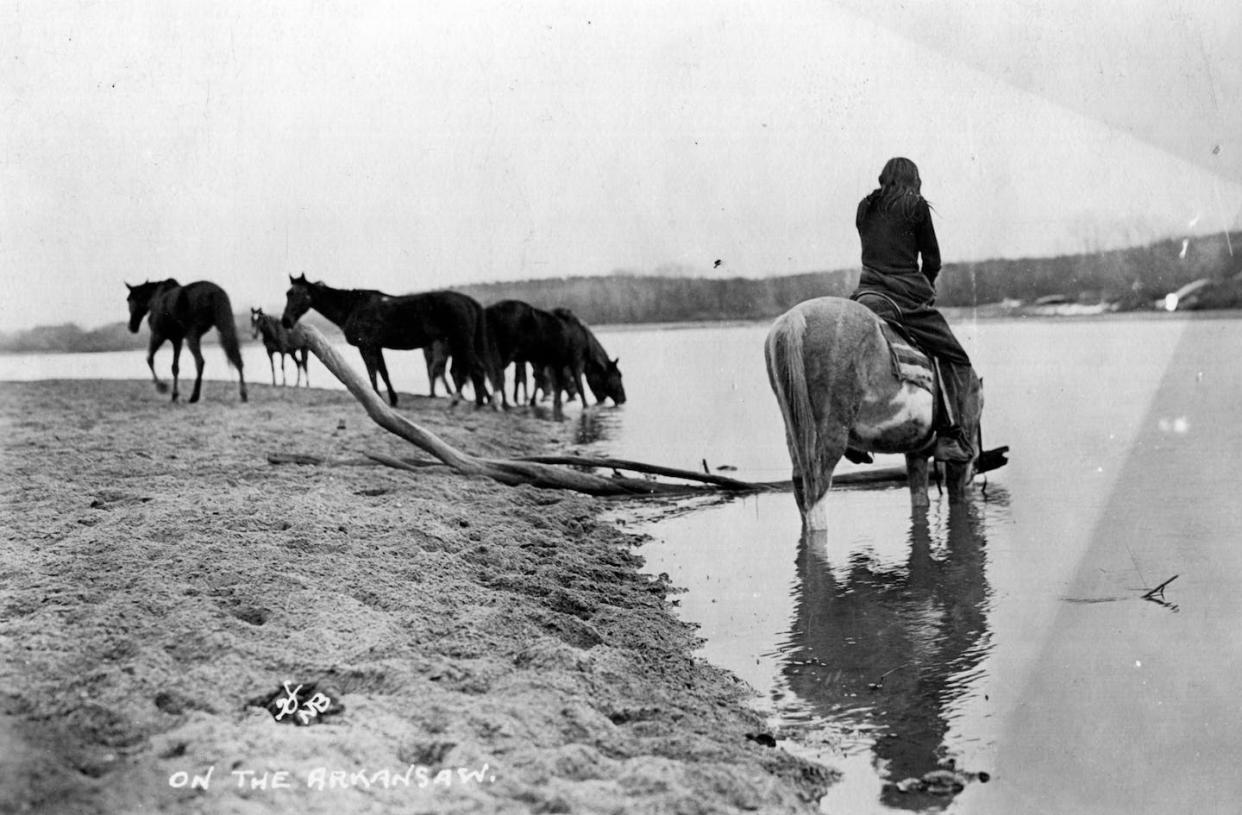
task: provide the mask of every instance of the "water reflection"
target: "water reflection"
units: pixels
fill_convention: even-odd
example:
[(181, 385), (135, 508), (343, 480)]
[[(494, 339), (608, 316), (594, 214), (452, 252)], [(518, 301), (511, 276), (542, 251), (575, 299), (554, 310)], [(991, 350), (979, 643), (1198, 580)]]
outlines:
[[(894, 783), (944, 767), (953, 757), (945, 740), (956, 708), (982, 674), (980, 664), (991, 649), (987, 616), (990, 593), (985, 574), (986, 538), (983, 505), (974, 503), (950, 507), (947, 518), (935, 523), (925, 510), (914, 510), (909, 528), (905, 561), (884, 560), (872, 549), (851, 552), (841, 566), (833, 565), (834, 544), (804, 538), (798, 546), (795, 615), (782, 670), (788, 689), (836, 731), (847, 752), (870, 749), (877, 773), (886, 781), (880, 798), (883, 805), (905, 809), (934, 809), (948, 804), (948, 796), (898, 791)], [(1008, 497), (994, 486), (989, 504), (1003, 504)]]
[(582, 410), (576, 420), (574, 430), (574, 444), (585, 445), (611, 440), (621, 434), (623, 409), (618, 407), (604, 406), (593, 406)]

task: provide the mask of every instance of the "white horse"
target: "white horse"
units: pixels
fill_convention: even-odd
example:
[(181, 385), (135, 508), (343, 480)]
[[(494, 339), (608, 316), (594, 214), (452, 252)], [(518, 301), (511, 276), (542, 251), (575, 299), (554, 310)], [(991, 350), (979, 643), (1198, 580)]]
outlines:
[[(795, 497), (807, 530), (826, 530), (825, 504), (834, 469), (842, 456), (869, 453), (905, 453), (912, 505), (927, 506), (929, 461), (934, 444), (939, 397), (931, 360), (898, 337), (869, 307), (839, 297), (823, 297), (802, 302), (777, 319), (766, 340), (765, 353), (769, 381), (778, 400), (786, 427), (786, 439), (792, 462)], [(983, 404), (981, 382), (972, 370), (970, 388), (959, 421), (968, 438), (977, 439)], [(946, 464), (950, 501), (963, 501), (975, 471), (977, 459), (961, 464)]]

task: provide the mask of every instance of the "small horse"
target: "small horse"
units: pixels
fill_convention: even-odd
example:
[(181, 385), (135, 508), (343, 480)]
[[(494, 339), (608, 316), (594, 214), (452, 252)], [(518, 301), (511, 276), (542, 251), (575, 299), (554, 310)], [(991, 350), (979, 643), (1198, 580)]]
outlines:
[[(857, 458), (861, 452), (905, 453), (912, 505), (927, 506), (929, 459), (934, 446), (939, 396), (928, 357), (900, 341), (874, 312), (857, 302), (835, 297), (823, 297), (802, 302), (777, 319), (766, 338), (765, 355), (768, 377), (784, 418), (787, 444), (792, 461), (795, 497), (807, 530), (826, 529), (826, 498), (835, 468), (843, 454)], [(978, 438), (983, 402), (981, 382), (972, 370), (970, 394), (959, 421), (969, 438)], [(946, 465), (950, 501), (963, 501), (978, 459), (973, 461)]]
[(397, 395), (391, 384), (382, 352), (384, 348), (403, 350), (427, 347), (439, 339), (445, 340), (456, 365), (461, 365), (473, 384), (477, 405), (485, 404), (489, 396), (486, 380), (499, 381), (503, 400), (503, 377), (497, 379), (495, 358), (482, 307), (467, 295), (451, 291), (440, 291), (400, 296), (390, 296), (375, 290), (336, 289), (319, 282), (310, 282), (303, 276), (291, 278), (281, 325), (289, 328), (312, 307), (342, 329), (347, 342), (359, 348), (372, 385), (378, 391), (376, 373), (383, 379), (392, 406), (398, 405)]
[(301, 383), (303, 371), (306, 373), (306, 387), (309, 387), (309, 377), (308, 366), (309, 348), (301, 337), (295, 335), (282, 325), (280, 319), (264, 313), (262, 309), (251, 308), (252, 339), (257, 339), (261, 337), (271, 366), (273, 387), (276, 385), (274, 366), (274, 356), (279, 353), (282, 363), (282, 386), (287, 386), (285, 359), (287, 355), (294, 359), (296, 376), (295, 387)]
[[(601, 404), (610, 397), (616, 405), (625, 404), (626, 396), (619, 364), (619, 358), (610, 359), (604, 348), (591, 330), (570, 310), (562, 307), (554, 309), (553, 313), (565, 323), (575, 365), (580, 365), (585, 375), (587, 384), (596, 398), (597, 404)], [(579, 393), (583, 395), (583, 406), (587, 402), (579, 381)]]
[(147, 363), (157, 390), (162, 393), (167, 392), (167, 387), (154, 372), (154, 355), (166, 339), (173, 345), (172, 372), (173, 376), (172, 401), (179, 399), (179, 361), (183, 340), (187, 344), (196, 364), (196, 377), (189, 403), (199, 401), (204, 360), (200, 348), (201, 336), (214, 327), (219, 331), (221, 344), (228, 360), (238, 371), (240, 400), (248, 401), (236, 327), (230, 301), (224, 290), (213, 282), (201, 281), (182, 286), (172, 278), (163, 281), (147, 282), (134, 286), (125, 283), (129, 292), (127, 301), (130, 314), (129, 331), (138, 334), (143, 317), (149, 314), (148, 323), (151, 333), (147, 357)]

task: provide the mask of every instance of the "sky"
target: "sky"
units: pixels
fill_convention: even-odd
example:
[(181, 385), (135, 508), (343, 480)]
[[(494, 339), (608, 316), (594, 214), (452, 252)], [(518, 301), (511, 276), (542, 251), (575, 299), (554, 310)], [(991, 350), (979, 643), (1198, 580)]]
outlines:
[(235, 309), (282, 307), (290, 273), (336, 285), (403, 293), (500, 280), (632, 272), (758, 277), (858, 266), (854, 211), (889, 157), (902, 154), (918, 162), (946, 262), (1090, 251), (1242, 228), (1242, 11), (1236, 2), (1005, 0), (626, 2), (212, 2), (151, 0), (18, 3), (0, 0), (0, 276), (0, 332), (71, 321), (88, 328), (126, 319), (124, 281), (213, 279), (229, 292)]

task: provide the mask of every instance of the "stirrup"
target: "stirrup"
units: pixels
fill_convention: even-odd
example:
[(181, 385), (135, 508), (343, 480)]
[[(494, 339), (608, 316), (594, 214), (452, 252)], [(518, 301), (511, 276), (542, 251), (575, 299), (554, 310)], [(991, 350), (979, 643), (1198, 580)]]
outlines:
[(856, 464), (868, 464), (873, 463), (874, 459), (868, 452), (851, 448), (847, 448), (844, 453), (844, 457), (849, 461)]

